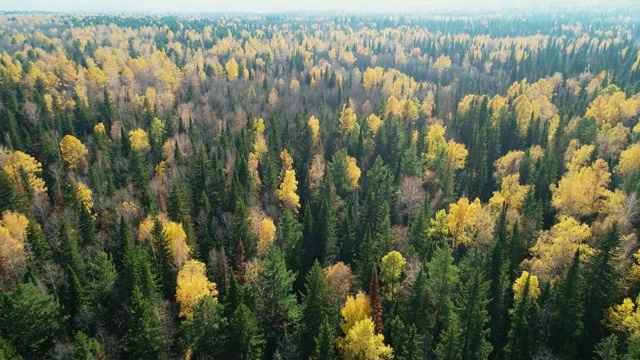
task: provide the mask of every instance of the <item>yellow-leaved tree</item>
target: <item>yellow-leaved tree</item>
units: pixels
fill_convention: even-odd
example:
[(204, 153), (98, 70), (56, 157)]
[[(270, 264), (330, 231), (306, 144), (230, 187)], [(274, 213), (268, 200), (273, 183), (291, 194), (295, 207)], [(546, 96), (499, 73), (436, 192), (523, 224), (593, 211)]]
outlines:
[[(27, 191), (25, 187), (27, 186), (36, 194), (43, 194), (47, 189), (43, 180), (35, 175), (42, 171), (42, 165), (36, 159), (25, 153), (20, 151), (16, 151), (12, 153), (3, 169), (14, 182), (21, 193), (25, 194)], [(28, 184), (23, 184), (22, 174), (23, 172), (26, 176)]]
[(357, 166), (356, 159), (353, 157), (347, 155), (346, 157), (347, 161), (347, 166), (346, 173), (348, 178), (350, 182), (350, 186), (353, 187), (358, 187), (359, 180), (361, 175), (361, 171), (359, 167)]
[(83, 182), (76, 182), (76, 187), (77, 195), (80, 200), (84, 206), (87, 212), (91, 212), (93, 208), (92, 191), (91, 189), (86, 186)]
[(83, 143), (75, 137), (71, 135), (65, 135), (60, 142), (60, 147), (63, 159), (66, 163), (68, 168), (72, 170), (77, 168), (86, 171), (87, 165), (86, 155), (88, 154), (88, 151)]
[(296, 179), (295, 174), (295, 170), (286, 170), (284, 177), (277, 192), (280, 199), (285, 207), (292, 211), (297, 213), (297, 212), (300, 207), (300, 197), (296, 194), (298, 181)]
[(146, 131), (142, 129), (138, 128), (139, 129), (129, 131), (129, 138), (131, 145), (131, 149), (145, 151), (150, 149), (149, 137)]
[(604, 322), (606, 326), (613, 330), (626, 334), (632, 339), (640, 339), (640, 296), (634, 301), (629, 298), (625, 298), (621, 304), (609, 308), (606, 312)]
[(319, 135), (320, 137), (319, 128), (319, 121), (315, 116), (311, 116), (308, 121), (308, 125), (311, 131), (313, 141), (316, 143), (319, 141)]
[(263, 255), (266, 251), (273, 243), (276, 233), (276, 227), (272, 219), (266, 217), (261, 220), (258, 241), (258, 254)]
[(227, 73), (227, 78), (229, 81), (233, 81), (237, 79), (239, 75), (239, 66), (236, 60), (232, 57), (225, 65), (225, 69)]
[(560, 214), (578, 217), (585, 217), (598, 213), (603, 207), (611, 193), (607, 188), (611, 180), (611, 176), (608, 165), (603, 159), (598, 159), (592, 164), (583, 166), (580, 157), (582, 153), (579, 148), (568, 166), (569, 169), (558, 183), (557, 187), (554, 183), (550, 187), (552, 194), (552, 206), (559, 210)]
[(406, 265), (406, 260), (399, 251), (392, 251), (382, 257), (381, 264), (381, 278), (386, 287), (385, 295), (389, 300), (393, 301), (397, 289), (400, 284), (401, 275)]
[(455, 248), (460, 245), (465, 245), (471, 242), (477, 230), (478, 220), (481, 214), (482, 208), (481, 202), (477, 197), (472, 203), (465, 197), (461, 197), (457, 203), (450, 204), (449, 210), (446, 221), (448, 229), (452, 236), (453, 248)]
[(343, 320), (340, 326), (346, 336), (337, 338), (337, 344), (343, 359), (360, 359), (365, 360), (372, 359), (391, 359), (393, 356), (393, 350), (388, 346), (384, 344), (384, 336), (381, 334), (376, 334), (374, 325), (371, 315), (371, 308), (369, 300), (363, 293), (359, 292), (355, 297), (348, 296), (344, 305), (340, 312)]
[(177, 278), (176, 299), (180, 306), (179, 316), (184, 317), (190, 317), (193, 313), (193, 308), (201, 297), (206, 296), (212, 296), (216, 302), (218, 293), (215, 283), (207, 280), (205, 264), (199, 261), (193, 259), (186, 262), (179, 272)]
[(177, 267), (180, 268), (187, 262), (191, 253), (191, 249), (186, 242), (186, 234), (181, 224), (171, 221), (163, 223), (164, 234), (167, 240), (167, 245)]
[(357, 117), (356, 115), (350, 107), (346, 107), (345, 103), (338, 119), (340, 132), (345, 136), (349, 135), (356, 123)]
[(21, 279), (26, 269), (26, 262), (27, 254), (25, 250), (25, 241), (27, 230), (28, 220), (23, 214), (7, 210), (4, 211), (0, 220), (0, 278), (4, 286), (8, 288)]
[(592, 235), (589, 226), (580, 222), (574, 218), (564, 215), (560, 215), (558, 223), (553, 226), (550, 230), (541, 232), (535, 244), (530, 250), (533, 256), (532, 258), (524, 261), (523, 266), (529, 268), (533, 274), (537, 275), (544, 284), (555, 276), (560, 274), (571, 261), (577, 249), (584, 256), (593, 253), (592, 248), (584, 242)]

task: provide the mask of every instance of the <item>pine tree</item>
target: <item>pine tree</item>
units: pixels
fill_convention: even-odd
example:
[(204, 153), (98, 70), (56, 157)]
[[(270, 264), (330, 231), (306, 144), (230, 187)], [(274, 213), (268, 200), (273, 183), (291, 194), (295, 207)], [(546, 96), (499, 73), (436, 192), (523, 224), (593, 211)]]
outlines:
[(165, 345), (160, 322), (154, 311), (153, 304), (150, 299), (144, 296), (139, 287), (135, 285), (133, 290), (129, 324), (128, 329), (124, 338), (124, 348), (125, 352), (130, 358), (141, 359), (160, 359), (166, 357)]
[[(301, 315), (300, 323), (301, 325), (301, 354), (302, 358), (307, 358), (312, 355), (315, 348), (316, 338), (322, 335), (323, 327), (326, 323), (330, 333), (333, 333), (330, 320), (335, 317), (336, 309), (331, 292), (328, 286), (326, 277), (324, 271), (317, 260), (305, 277), (305, 291), (302, 298)], [(328, 339), (319, 339), (321, 343)]]
[(549, 320), (550, 335), (549, 340), (550, 345), (554, 351), (569, 358), (577, 356), (580, 342), (584, 333), (584, 326), (582, 318), (583, 314), (583, 289), (580, 258), (580, 253), (578, 249), (575, 254), (572, 262), (567, 269), (563, 277), (557, 285), (551, 299), (553, 307)]
[(603, 326), (600, 320), (607, 309), (618, 301), (620, 290), (618, 280), (621, 276), (618, 265), (620, 236), (618, 225), (614, 223), (601, 234), (595, 247), (595, 253), (586, 262), (584, 271), (586, 288), (585, 287), (586, 300), (584, 306), (584, 322), (585, 334), (580, 353), (581, 356), (590, 356), (594, 345), (598, 343), (604, 334)]
[(299, 319), (300, 315), (296, 297), (293, 293), (293, 283), (295, 280), (295, 275), (286, 268), (284, 257), (280, 250), (273, 246), (268, 249), (262, 264), (262, 268), (258, 275), (257, 283), (260, 303), (260, 312), (262, 328), (265, 330), (265, 337), (266, 341), (265, 354), (270, 357), (276, 350), (278, 343), (286, 331), (292, 329), (296, 324)]
[(477, 360), (487, 360), (492, 351), (492, 346), (488, 339), (490, 333), (488, 309), (489, 299), (489, 282), (485, 280), (486, 273), (476, 267), (481, 264), (470, 261), (467, 269), (465, 269), (469, 277), (463, 287), (461, 297), (458, 305), (459, 313), (460, 328), (462, 332), (460, 340), (460, 352), (462, 359)]
[(265, 341), (254, 315), (251, 311), (244, 303), (241, 302), (229, 318), (229, 325), (225, 332), (226, 336), (225, 351), (224, 359), (251, 360), (258, 360), (262, 359)]
[(536, 338), (535, 329), (535, 319), (537, 307), (536, 298), (541, 292), (537, 287), (537, 280), (533, 281), (534, 277), (525, 272), (515, 283), (524, 278), (524, 285), (520, 293), (515, 292), (514, 307), (510, 310), (511, 320), (511, 325), (508, 334), (508, 342), (505, 351), (505, 358), (509, 360), (527, 359), (531, 359), (535, 351)]
[(210, 296), (203, 296), (194, 307), (193, 312), (193, 316), (188, 317), (183, 323), (186, 344), (191, 350), (192, 357), (196, 359), (217, 359), (221, 357), (224, 350), (224, 330), (227, 325), (227, 320), (223, 315), (223, 306)]
[(317, 334), (313, 340), (314, 346), (312, 354), (308, 359), (315, 360), (336, 360), (335, 341), (335, 337), (333, 327), (330, 323), (327, 317), (324, 317), (322, 324)]
[(13, 292), (0, 294), (0, 330), (4, 338), (15, 347), (18, 353), (26, 359), (31, 358), (43, 358), (46, 352), (53, 344), (61, 329), (61, 311), (60, 306), (53, 296), (43, 293), (33, 283), (20, 284)]

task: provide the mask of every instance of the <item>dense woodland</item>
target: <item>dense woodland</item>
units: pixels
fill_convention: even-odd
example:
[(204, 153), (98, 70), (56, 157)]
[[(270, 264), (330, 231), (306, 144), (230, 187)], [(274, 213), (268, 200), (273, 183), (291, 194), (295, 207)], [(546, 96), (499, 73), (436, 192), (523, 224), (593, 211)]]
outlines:
[(528, 14), (351, 15), (307, 14), (220, 16), (172, 16), (0, 13), (0, 359), (640, 359), (640, 123), (640, 11), (539, 11)]

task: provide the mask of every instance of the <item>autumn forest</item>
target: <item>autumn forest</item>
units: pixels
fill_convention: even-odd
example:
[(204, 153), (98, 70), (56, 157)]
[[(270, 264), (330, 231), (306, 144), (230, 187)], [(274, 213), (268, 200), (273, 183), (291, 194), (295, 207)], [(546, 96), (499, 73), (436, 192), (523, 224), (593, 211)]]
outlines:
[(453, 12), (395, 15), (308, 13), (212, 15), (142, 15), (0, 12), (0, 359), (312, 359), (316, 360), (435, 359), (447, 360), (640, 359), (640, 31), (637, 10), (567, 11), (540, 9), (525, 14)]

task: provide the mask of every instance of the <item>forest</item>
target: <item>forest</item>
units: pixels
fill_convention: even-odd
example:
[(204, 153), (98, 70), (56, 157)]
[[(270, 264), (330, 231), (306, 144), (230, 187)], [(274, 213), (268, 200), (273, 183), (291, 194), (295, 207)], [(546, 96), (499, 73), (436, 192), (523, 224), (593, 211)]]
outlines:
[(0, 359), (312, 359), (316, 360), (435, 359), (449, 360), (640, 359), (640, 26), (640, 9), (556, 10), (542, 8), (532, 12), (388, 14), (305, 13), (178, 15), (0, 12)]

